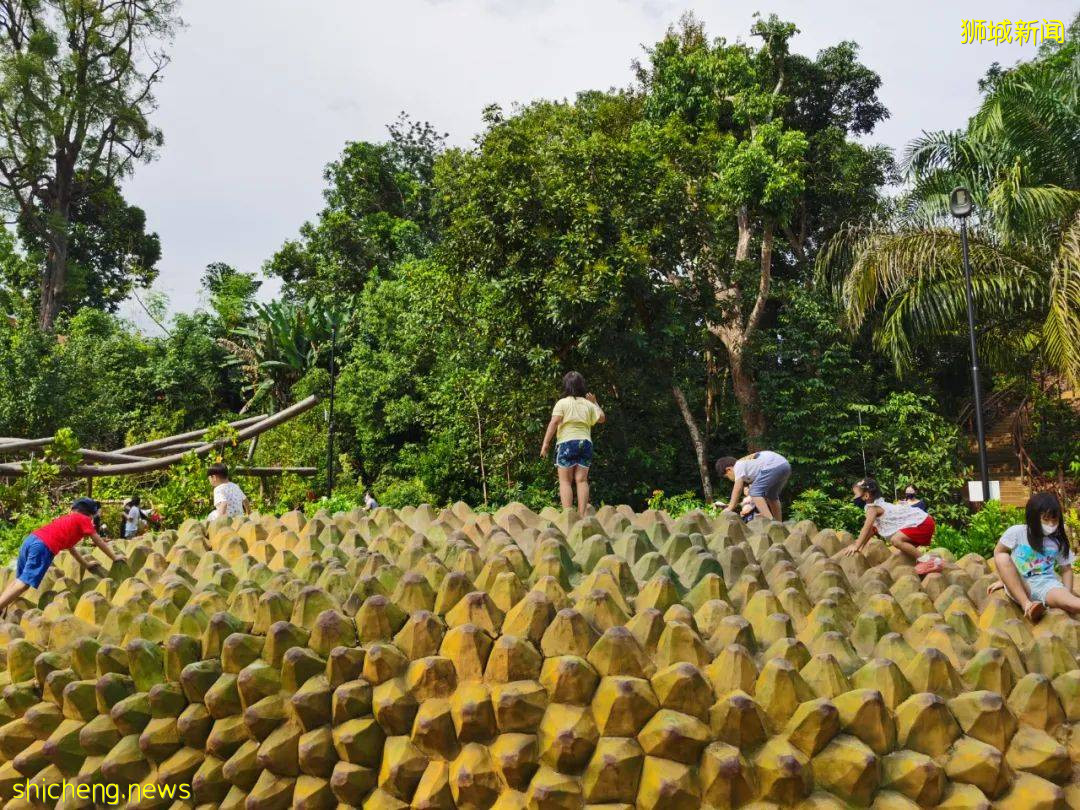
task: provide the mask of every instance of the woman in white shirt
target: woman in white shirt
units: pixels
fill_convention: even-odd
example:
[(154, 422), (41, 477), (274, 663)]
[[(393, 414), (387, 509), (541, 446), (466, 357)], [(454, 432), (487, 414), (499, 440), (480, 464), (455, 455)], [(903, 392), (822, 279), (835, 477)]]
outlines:
[(121, 537), (126, 539), (138, 535), (140, 528), (145, 525), (145, 514), (141, 509), (141, 504), (139, 496), (134, 496), (125, 504), (124, 511), (124, 521)]
[(930, 546), (936, 527), (933, 518), (917, 507), (886, 502), (877, 483), (873, 478), (866, 478), (853, 485), (853, 493), (864, 505), (866, 519), (856, 542), (844, 549), (842, 554), (848, 555), (859, 553), (875, 533), (881, 536), (914, 561), (923, 553), (918, 548)]

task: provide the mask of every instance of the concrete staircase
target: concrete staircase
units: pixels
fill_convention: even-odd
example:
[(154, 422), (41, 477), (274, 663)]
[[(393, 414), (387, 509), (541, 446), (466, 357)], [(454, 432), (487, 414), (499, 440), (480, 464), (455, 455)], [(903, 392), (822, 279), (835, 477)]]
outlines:
[[(1025, 506), (1031, 492), (1022, 479), (1013, 439), (1012, 429), (1013, 415), (1009, 413), (988, 427), (986, 436), (989, 473), (990, 479), (999, 481), (1001, 501), (1004, 505), (1021, 507)], [(977, 478), (978, 460), (978, 453), (976, 441), (972, 441), (970, 447), (972, 464)]]

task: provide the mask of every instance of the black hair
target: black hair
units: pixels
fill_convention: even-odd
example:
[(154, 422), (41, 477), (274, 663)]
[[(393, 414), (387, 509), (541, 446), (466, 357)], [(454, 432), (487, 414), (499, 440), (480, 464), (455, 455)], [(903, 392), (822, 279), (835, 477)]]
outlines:
[(875, 501), (883, 496), (878, 483), (874, 478), (866, 477), (857, 482), (855, 486), (861, 489), (865, 492), (869, 494), (871, 502)]
[(128, 502), (127, 506), (140, 506), (141, 504), (140, 497), (136, 495), (137, 496), (132, 496)]
[(918, 487), (914, 484), (907, 484), (904, 488), (906, 495), (908, 490), (911, 490), (913, 497), (919, 497), (920, 493)]
[(725, 475), (727, 469), (735, 467), (737, 460), (734, 456), (725, 456), (718, 459), (715, 463), (715, 470), (717, 474), (722, 477)]
[(1050, 492), (1039, 492), (1032, 495), (1027, 502), (1025, 512), (1025, 520), (1029, 545), (1038, 552), (1042, 553), (1044, 536), (1041, 524), (1043, 515), (1048, 514), (1056, 518), (1058, 522), (1058, 528), (1050, 537), (1057, 541), (1059, 549), (1065, 549), (1069, 546), (1065, 534), (1063, 514), (1060, 503), (1056, 495)]
[(227, 480), (229, 479), (229, 475), (227, 466), (223, 464), (214, 464), (209, 467), (207, 472), (209, 476), (215, 476)]
[(562, 382), (562, 386), (563, 396), (576, 397), (585, 397), (588, 391), (584, 377), (579, 372), (571, 371), (564, 375)]

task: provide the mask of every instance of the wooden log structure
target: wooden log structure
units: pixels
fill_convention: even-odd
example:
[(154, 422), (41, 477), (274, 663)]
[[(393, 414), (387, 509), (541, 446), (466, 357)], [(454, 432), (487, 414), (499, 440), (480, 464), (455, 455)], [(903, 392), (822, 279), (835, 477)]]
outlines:
[[(200, 441), (211, 428), (204, 428), (126, 447), (114, 452), (80, 449), (83, 460), (106, 462), (99, 464), (79, 464), (60, 472), (61, 477), (92, 479), (96, 477), (134, 475), (161, 470), (180, 462), (189, 452), (201, 457), (228, 443), (231, 439), (221, 438), (210, 442)], [(317, 404), (321, 397), (313, 395), (275, 414), (249, 417), (229, 423), (237, 432), (236, 441), (253, 440), (261, 434), (309, 410)], [(235, 474), (265, 478), (276, 475), (291, 474), (302, 476), (313, 476), (317, 472), (315, 467), (256, 467), (249, 466), (235, 468)], [(0, 456), (13, 452), (44, 448), (53, 442), (52, 438), (30, 439), (14, 439), (0, 436)], [(25, 474), (24, 461), (0, 463), (0, 476), (20, 476)]]

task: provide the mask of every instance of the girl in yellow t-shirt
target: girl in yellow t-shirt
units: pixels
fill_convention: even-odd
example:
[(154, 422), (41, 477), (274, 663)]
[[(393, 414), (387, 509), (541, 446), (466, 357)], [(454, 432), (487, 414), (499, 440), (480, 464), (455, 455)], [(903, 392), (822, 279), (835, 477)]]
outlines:
[(563, 396), (555, 405), (541, 446), (541, 456), (546, 458), (553, 435), (557, 436), (555, 461), (559, 477), (560, 500), (564, 510), (573, 507), (574, 486), (576, 482), (579, 512), (583, 515), (589, 503), (589, 491), (588, 474), (593, 452), (591, 426), (605, 422), (605, 415), (593, 394), (588, 392), (583, 376), (572, 370), (563, 377)]

